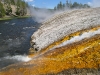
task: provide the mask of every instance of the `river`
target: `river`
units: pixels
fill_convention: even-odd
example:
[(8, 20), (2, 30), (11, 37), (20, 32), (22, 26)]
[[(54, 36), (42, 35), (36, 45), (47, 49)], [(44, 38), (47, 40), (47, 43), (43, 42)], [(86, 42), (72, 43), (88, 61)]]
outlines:
[(24, 18), (20, 19), (14, 19), (10, 20), (0, 21), (0, 69), (9, 65), (12, 64), (20, 62), (22, 62), (21, 58), (22, 59), (24, 60), (24, 57), (22, 56), (26, 56), (28, 53), (28, 51), (30, 47), (30, 42), (31, 36), (38, 28), (40, 24), (36, 22), (31, 18)]

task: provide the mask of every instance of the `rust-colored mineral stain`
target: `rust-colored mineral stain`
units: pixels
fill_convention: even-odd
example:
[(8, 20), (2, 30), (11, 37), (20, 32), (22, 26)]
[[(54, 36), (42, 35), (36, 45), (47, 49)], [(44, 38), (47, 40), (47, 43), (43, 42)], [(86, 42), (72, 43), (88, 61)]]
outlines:
[[(59, 44), (58, 45), (64, 42), (64, 41), (70, 40), (72, 37), (81, 35), (81, 34), (83, 34), (84, 32), (95, 31), (97, 30), (100, 29), (100, 26), (97, 26), (97, 27), (92, 27), (87, 29), (84, 29), (76, 32), (78, 32), (73, 33), (62, 38), (62, 39), (60, 39), (58, 41), (55, 41), (54, 43), (51, 44), (37, 53), (34, 54), (37, 55), (46, 52), (48, 50)], [(77, 42), (77, 40), (75, 42)], [(31, 53), (31, 52), (30, 52)], [(32, 55), (32, 54), (31, 55)]]
[[(0, 75), (33, 75), (46, 74), (50, 74), (52, 73), (57, 74), (57, 73), (67, 69), (76, 68), (100, 68), (98, 65), (100, 65), (100, 35), (96, 35), (90, 38), (88, 38), (78, 42), (75, 42), (66, 46), (54, 49), (55, 50), (50, 50), (39, 56), (37, 58), (25, 63), (21, 63), (12, 65), (7, 67), (8, 68), (3, 69), (0, 71)], [(95, 29), (96, 28), (92, 29), (95, 30)]]

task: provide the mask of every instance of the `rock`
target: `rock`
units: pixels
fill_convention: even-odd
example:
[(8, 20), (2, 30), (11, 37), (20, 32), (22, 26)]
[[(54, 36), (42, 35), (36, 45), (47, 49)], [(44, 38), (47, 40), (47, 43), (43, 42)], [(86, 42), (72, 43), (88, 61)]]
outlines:
[[(100, 39), (100, 35), (97, 35), (88, 39), (83, 40), (69, 45), (56, 49), (47, 51), (47, 52), (42, 55), (38, 54), (40, 55), (33, 57), (31, 61), (21, 63), (13, 64), (0, 70), (0, 75), (61, 75), (59, 74), (67, 75), (65, 74), (70, 75), (90, 75), (88, 74), (96, 75), (100, 75), (99, 69), (97, 68), (100, 68), (100, 43), (99, 45)], [(84, 52), (84, 48), (89, 47), (91, 44), (91, 47), (86, 49)], [(78, 51), (78, 52), (76, 51), (77, 49)]]
[(58, 14), (44, 22), (42, 26), (33, 34), (31, 38), (32, 38), (32, 42), (35, 42), (36, 44), (35, 46), (34, 44), (31, 46), (35, 47), (33, 48), (37, 50), (35, 51), (39, 51), (45, 48), (54, 42), (57, 41), (62, 38), (70, 34), (81, 30), (86, 29), (93, 27), (98, 26), (100, 25), (100, 8), (92, 8), (88, 9), (74, 10), (64, 12), (60, 14)]

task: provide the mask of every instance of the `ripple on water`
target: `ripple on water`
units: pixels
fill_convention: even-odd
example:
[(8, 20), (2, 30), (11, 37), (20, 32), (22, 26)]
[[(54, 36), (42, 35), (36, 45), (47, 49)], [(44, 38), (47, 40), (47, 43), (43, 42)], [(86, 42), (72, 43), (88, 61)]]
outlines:
[(9, 22), (5, 22), (4, 24), (9, 24)]
[(32, 29), (36, 27), (31, 26), (33, 27), (23, 27), (23, 29)]
[(10, 25), (15, 25), (17, 23), (13, 23)]

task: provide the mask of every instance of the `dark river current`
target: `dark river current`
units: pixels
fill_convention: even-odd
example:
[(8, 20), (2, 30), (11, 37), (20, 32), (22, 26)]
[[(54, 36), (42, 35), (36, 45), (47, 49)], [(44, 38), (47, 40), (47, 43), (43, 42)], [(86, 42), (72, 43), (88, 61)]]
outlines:
[(23, 18), (21, 19), (17, 19), (2, 21), (0, 21), (0, 69), (9, 65), (12, 64), (17, 63), (22, 61), (20, 60), (25, 58), (22, 56), (26, 56), (28, 53), (29, 47), (30, 49), (30, 44), (31, 36), (38, 28), (40, 24), (36, 22), (31, 18)]

